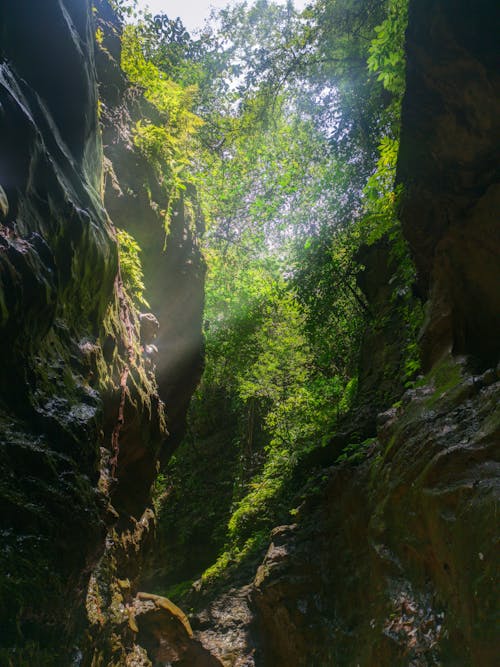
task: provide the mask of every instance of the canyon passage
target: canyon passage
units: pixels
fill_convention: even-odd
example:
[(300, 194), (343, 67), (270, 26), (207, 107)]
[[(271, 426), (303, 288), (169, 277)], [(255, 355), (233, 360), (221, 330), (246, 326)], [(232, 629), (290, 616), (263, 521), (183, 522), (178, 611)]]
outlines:
[(498, 527), (500, 416), (500, 299), (498, 3), (487, 0), (313, 0), (304, 8), (262, 0), (216, 8), (203, 27), (191, 35), (178, 17), (150, 12), (132, 0), (17, 0), (0, 6), (0, 667), (205, 667), (495, 667), (498, 663)]

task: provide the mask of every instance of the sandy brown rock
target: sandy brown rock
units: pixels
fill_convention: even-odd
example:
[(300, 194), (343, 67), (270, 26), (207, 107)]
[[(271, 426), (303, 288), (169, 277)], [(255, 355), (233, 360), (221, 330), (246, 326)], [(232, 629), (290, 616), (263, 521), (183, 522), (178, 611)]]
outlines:
[(176, 605), (166, 598), (156, 595), (139, 592), (129, 607), (129, 611), (133, 619), (132, 623), (137, 643), (146, 649), (147, 654), (154, 664), (170, 663), (174, 665), (191, 665), (195, 667), (216, 667), (222, 664), (193, 637), (193, 632), (186, 616)]

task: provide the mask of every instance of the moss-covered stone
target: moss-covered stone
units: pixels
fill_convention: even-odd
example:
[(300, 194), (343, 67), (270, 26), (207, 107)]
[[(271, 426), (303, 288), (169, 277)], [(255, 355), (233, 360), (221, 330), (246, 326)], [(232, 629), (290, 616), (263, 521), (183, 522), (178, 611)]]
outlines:
[[(137, 585), (143, 551), (151, 540), (153, 521), (148, 505), (161, 447), (167, 436), (164, 406), (159, 396), (154, 368), (144, 352), (140, 331), (140, 319), (121, 281), (115, 232), (102, 202), (103, 163), (94, 54), (95, 17), (89, 0), (50, 0), (39, 7), (23, 1), (0, 7), (0, 108), (2, 180), (0, 184), (0, 416), (0, 536), (0, 663), (15, 665), (65, 665), (89, 660), (94, 665), (150, 664), (143, 649), (124, 646), (131, 636), (126, 605)], [(185, 380), (191, 387), (197, 374)], [(129, 589), (119, 584), (128, 579)], [(89, 649), (88, 636), (95, 644)]]

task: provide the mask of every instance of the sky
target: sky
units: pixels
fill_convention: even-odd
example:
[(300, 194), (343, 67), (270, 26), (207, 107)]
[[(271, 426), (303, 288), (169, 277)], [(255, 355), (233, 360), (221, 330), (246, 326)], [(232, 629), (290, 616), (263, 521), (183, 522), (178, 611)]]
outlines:
[[(208, 17), (211, 7), (222, 7), (231, 4), (231, 0), (138, 0), (138, 5), (142, 8), (148, 6), (153, 13), (165, 13), (171, 18), (180, 17), (183, 23), (189, 31), (193, 31), (202, 27), (205, 18)], [(295, 8), (301, 9), (307, 4), (307, 0), (294, 0)], [(280, 0), (275, 1), (280, 2)]]

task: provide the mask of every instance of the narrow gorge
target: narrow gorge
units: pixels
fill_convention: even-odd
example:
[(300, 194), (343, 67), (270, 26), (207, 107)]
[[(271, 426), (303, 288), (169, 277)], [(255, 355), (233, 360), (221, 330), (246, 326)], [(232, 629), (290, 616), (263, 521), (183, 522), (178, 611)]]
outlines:
[(429, 667), (495, 667), (500, 659), (498, 620), (498, 525), (500, 430), (500, 72), (498, 54), (499, 5), (490, 0), (317, 0), (301, 11), (263, 0), (222, 11), (201, 36), (190, 37), (179, 21), (138, 11), (136, 3), (101, 0), (0, 0), (0, 667)]

